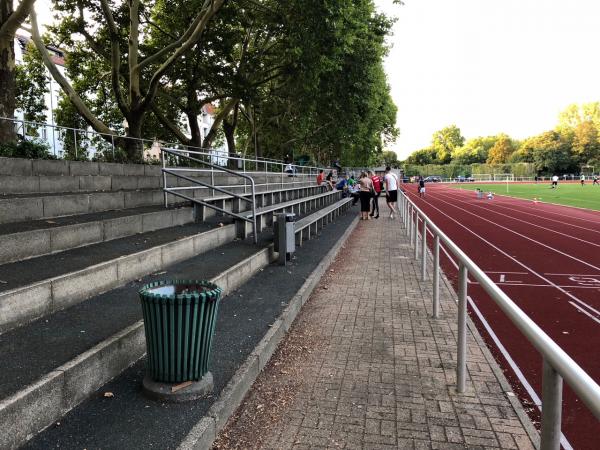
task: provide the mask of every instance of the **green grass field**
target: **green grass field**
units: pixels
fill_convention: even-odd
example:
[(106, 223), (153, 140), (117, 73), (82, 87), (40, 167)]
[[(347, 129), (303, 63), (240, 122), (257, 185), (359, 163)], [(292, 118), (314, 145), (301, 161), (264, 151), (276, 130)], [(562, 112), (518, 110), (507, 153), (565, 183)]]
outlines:
[(474, 190), (479, 188), (486, 192), (492, 191), (496, 194), (505, 195), (532, 200), (536, 198), (541, 201), (549, 203), (580, 207), (600, 211), (600, 186), (592, 186), (592, 181), (586, 181), (586, 185), (582, 186), (578, 183), (569, 183), (559, 182), (558, 189), (550, 189), (550, 182), (544, 182), (527, 184), (513, 183), (509, 182), (507, 188), (507, 183), (483, 183), (479, 182), (471, 183), (459, 183), (450, 185), (452, 188)]

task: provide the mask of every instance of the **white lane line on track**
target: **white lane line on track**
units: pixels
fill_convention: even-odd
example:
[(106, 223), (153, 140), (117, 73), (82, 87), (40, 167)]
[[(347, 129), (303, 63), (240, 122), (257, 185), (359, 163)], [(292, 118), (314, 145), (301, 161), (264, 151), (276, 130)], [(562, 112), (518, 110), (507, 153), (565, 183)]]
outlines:
[(589, 313), (582, 308), (571, 301), (569, 301), (570, 304), (577, 309), (577, 311), (581, 312), (589, 317), (593, 320), (600, 324), (600, 320)]
[(585, 274), (579, 273), (575, 274), (571, 273), (544, 273), (545, 275), (552, 276), (568, 276), (587, 277), (591, 277), (600, 276), (600, 273), (596, 274)]
[[(533, 401), (536, 407), (541, 411), (542, 407), (542, 403), (540, 398), (525, 377), (523, 373), (517, 364), (512, 358), (509, 353), (491, 327), (470, 296), (466, 297), (472, 309), (476, 314), (491, 338), (517, 377), (519, 381), (525, 389)], [(565, 436), (561, 431), (561, 444), (565, 450), (573, 450), (573, 448)]]
[(565, 290), (555, 284), (545, 277), (514, 257), (510, 255), (503, 250), (465, 226), (455, 219), (447, 214), (431, 203), (425, 200), (426, 203), (457, 224), (472, 234), (516, 263), (541, 279), (549, 285), (553, 286), (560, 291), (582, 306), (594, 311), (596, 311), (594, 308)]
[[(564, 289), (593, 289), (598, 290), (600, 288), (596, 286), (581, 286), (561, 285), (551, 286), (553, 285), (542, 284), (522, 283), (518, 281), (502, 281), (494, 283), (497, 285), (510, 286), (539, 287), (541, 288), (545, 287), (550, 288), (554, 288), (557, 286)], [(470, 284), (480, 284), (475, 281)], [(598, 314), (600, 315), (600, 311)]]
[[(600, 267), (594, 265), (561, 251), (541, 242), (520, 233), (477, 214), (455, 205), (446, 201), (439, 199), (439, 201), (446, 204), (463, 211), (483, 221), (491, 223), (491, 224), (508, 231), (536, 244), (546, 248), (554, 252), (558, 253), (562, 255), (594, 269), (600, 271)], [(430, 202), (426, 201), (425, 202), (433, 206)], [(462, 226), (467, 229), (466, 227), (458, 222)], [(449, 217), (447, 214), (443, 213)]]
[[(539, 212), (535, 214), (521, 209), (516, 209), (520, 213), (530, 215), (542, 220), (556, 222), (573, 227), (596, 233), (600, 233), (600, 230), (593, 229), (567, 222), (565, 219), (575, 219), (591, 223), (596, 225), (600, 222), (600, 218), (596, 220), (585, 219), (576, 217), (566, 216), (566, 215), (549, 211), (543, 211), (547, 213), (560, 216), (561, 220), (549, 218), (539, 213)], [(513, 200), (525, 200), (516, 197), (512, 197), (500, 194), (496, 194), (501, 200), (494, 203), (498, 206), (515, 212), (515, 205), (526, 207), (527, 205), (522, 205), (518, 202), (511, 201)], [(551, 204), (557, 206), (568, 206), (566, 205)], [(444, 193), (452, 192), (454, 191), (445, 190)], [(463, 190), (458, 192), (464, 192)]]
[[(506, 203), (510, 205), (516, 203), (518, 204), (518, 201), (527, 202), (533, 202), (530, 200), (503, 194), (494, 194), (502, 200), (502, 204)], [(596, 211), (585, 208), (577, 207), (568, 205), (556, 204), (558, 203), (539, 202), (545, 205), (560, 207), (571, 208), (581, 211), (590, 212), (594, 213), (598, 211)], [(598, 220), (587, 219), (579, 217), (573, 217), (569, 216), (570, 218), (586, 222), (593, 224), (598, 224)], [(562, 217), (566, 216), (562, 213), (549, 211), (544, 211), (544, 212)], [(466, 192), (461, 189), (460, 192)], [(513, 202), (516, 200), (517, 202)]]
[[(516, 221), (521, 222), (527, 225), (545, 230), (568, 238), (573, 239), (586, 244), (600, 248), (600, 244), (576, 237), (572, 235), (548, 228), (510, 215), (506, 214), (475, 204), (474, 206), (485, 211), (488, 211), (493, 213)], [(450, 200), (452, 200), (469, 205), (473, 204), (462, 200), (457, 200), (458, 197), (450, 195), (445, 194), (441, 194), (441, 196), (449, 197)]]
[(497, 274), (517, 274), (528, 275), (528, 272), (524, 272), (506, 271), (485, 271), (486, 273)]

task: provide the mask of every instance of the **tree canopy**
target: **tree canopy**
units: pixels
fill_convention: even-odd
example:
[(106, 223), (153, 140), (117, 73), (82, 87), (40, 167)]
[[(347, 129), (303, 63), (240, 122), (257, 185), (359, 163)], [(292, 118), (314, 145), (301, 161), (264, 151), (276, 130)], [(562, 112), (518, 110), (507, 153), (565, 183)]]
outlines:
[[(157, 0), (120, 2), (109, 0), (53, 0), (58, 21), (45, 38), (39, 35), (35, 11), (31, 13), (33, 39), (48, 70), (65, 93), (57, 112), (58, 123), (77, 122), (77, 115), (100, 134), (124, 134), (132, 138), (158, 138), (196, 147), (210, 147), (219, 139), (226, 139), (230, 151), (280, 158), (285, 154), (306, 155), (318, 160), (339, 159), (346, 165), (362, 165), (381, 154), (385, 145), (397, 136), (396, 113), (383, 67), (383, 59), (387, 53), (386, 39), (393, 21), (376, 11), (373, 0), (286, 0), (188, 0), (180, 2)], [(65, 50), (67, 75), (63, 77), (45, 50), (45, 41), (51, 41)], [(135, 139), (116, 140), (130, 160), (140, 159), (142, 153)], [(214, 112), (214, 124), (208, 133), (201, 130), (201, 118), (206, 106)]]

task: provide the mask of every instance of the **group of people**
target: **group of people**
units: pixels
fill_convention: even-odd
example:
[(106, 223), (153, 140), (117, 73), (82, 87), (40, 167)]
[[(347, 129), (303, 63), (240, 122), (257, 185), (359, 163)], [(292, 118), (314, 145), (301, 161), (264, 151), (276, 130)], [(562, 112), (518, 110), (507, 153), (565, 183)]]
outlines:
[(317, 185), (325, 184), (330, 189), (335, 189), (343, 191), (344, 195), (352, 196), (354, 206), (360, 201), (361, 207), (361, 220), (368, 220), (372, 218), (378, 219), (380, 214), (379, 207), (379, 197), (385, 189), (386, 202), (390, 211), (389, 219), (393, 219), (397, 213), (396, 207), (399, 185), (399, 181), (397, 175), (392, 172), (390, 167), (386, 167), (385, 174), (382, 179), (372, 171), (363, 171), (357, 179), (352, 175), (345, 175), (339, 178), (335, 186), (333, 183), (333, 170), (326, 175), (321, 169), (317, 177)]
[[(552, 181), (550, 189), (556, 189), (558, 186), (559, 177), (557, 175), (553, 175), (551, 179)], [(600, 185), (598, 176), (593, 174), (592, 178), (593, 182), (592, 185)], [(580, 182), (581, 186), (585, 186), (586, 177), (583, 173), (580, 176)], [(535, 178), (537, 183), (537, 181), (538, 177), (536, 176)]]

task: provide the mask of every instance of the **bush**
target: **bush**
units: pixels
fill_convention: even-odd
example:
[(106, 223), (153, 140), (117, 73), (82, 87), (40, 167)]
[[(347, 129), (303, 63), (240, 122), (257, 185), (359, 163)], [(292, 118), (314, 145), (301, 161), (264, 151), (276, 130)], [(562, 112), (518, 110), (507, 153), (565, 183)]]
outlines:
[(17, 158), (38, 159), (58, 159), (50, 153), (48, 144), (37, 141), (27, 140), (23, 140), (18, 142), (0, 143), (0, 156)]

